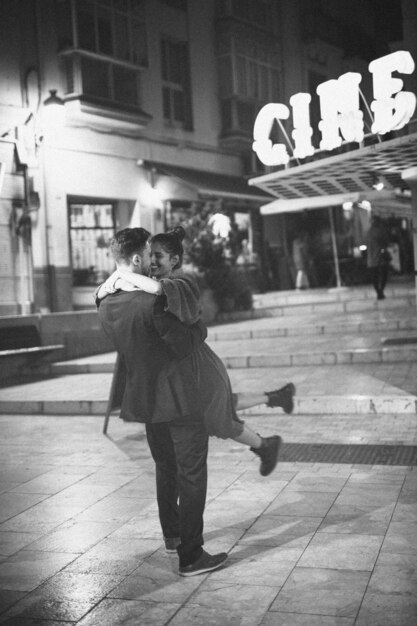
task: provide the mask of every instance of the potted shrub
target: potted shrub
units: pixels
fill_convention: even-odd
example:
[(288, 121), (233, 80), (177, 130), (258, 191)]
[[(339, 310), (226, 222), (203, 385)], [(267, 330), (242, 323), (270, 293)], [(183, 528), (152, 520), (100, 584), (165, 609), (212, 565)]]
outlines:
[(183, 225), (186, 232), (186, 237), (184, 243), (187, 262), (197, 270), (203, 299), (208, 304), (211, 292), (213, 298), (219, 312), (230, 312), (238, 310), (250, 310), (252, 306), (252, 293), (243, 276), (234, 265), (234, 258), (230, 253), (231, 245), (228, 237), (222, 237), (214, 232), (211, 223), (211, 219), (215, 212), (209, 202), (208, 206), (200, 204), (196, 207), (194, 212)]

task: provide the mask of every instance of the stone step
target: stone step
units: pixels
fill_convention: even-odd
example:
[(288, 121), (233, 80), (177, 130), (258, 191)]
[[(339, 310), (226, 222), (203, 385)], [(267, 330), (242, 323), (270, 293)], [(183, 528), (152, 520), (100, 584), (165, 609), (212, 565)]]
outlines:
[(208, 331), (208, 339), (213, 342), (220, 341), (234, 341), (238, 339), (252, 339), (272, 337), (293, 337), (301, 335), (316, 335), (348, 333), (355, 335), (373, 333), (388, 335), (397, 331), (402, 331), (406, 337), (408, 331), (417, 331), (417, 316), (391, 319), (372, 319), (357, 321), (351, 320), (345, 316), (332, 316), (327, 320), (316, 323), (306, 323), (302, 318), (294, 317), (290, 319), (285, 318), (273, 318), (254, 320), (250, 324), (239, 322), (232, 324), (210, 327)]
[[(316, 396), (298, 397), (295, 402), (293, 415), (312, 415), (361, 414), (365, 415), (374, 414), (386, 415), (391, 414), (417, 414), (417, 397), (412, 395), (401, 397), (388, 396), (383, 398), (368, 396), (353, 396), (349, 397), (331, 396), (322, 397)], [(86, 400), (71, 400), (0, 400), (0, 414), (21, 415), (90, 415), (104, 418), (107, 408), (107, 400), (96, 401)], [(272, 416), (282, 414), (282, 410), (278, 408), (271, 409), (261, 405), (258, 407), (237, 411), (241, 417), (260, 416)]]
[[(312, 341), (308, 350), (286, 350), (286, 346), (272, 341), (273, 337), (262, 342), (251, 340), (217, 342), (212, 345), (215, 351), (222, 359), (227, 368), (234, 369), (309, 366), (373, 364), (413, 363), (417, 361), (417, 343), (403, 343), (385, 346), (343, 349), (343, 347), (313, 347)], [(53, 363), (46, 367), (49, 375), (108, 373), (113, 371), (117, 353), (107, 353), (102, 355), (97, 355), (69, 361)], [(255, 343), (253, 347), (247, 344), (251, 341)]]
[(223, 356), (222, 359), (227, 368), (293, 367), (298, 366), (344, 365), (366, 363), (372, 364), (411, 363), (417, 361), (417, 345), (401, 345), (399, 346), (382, 348), (378, 349), (373, 348), (345, 350), (329, 350), (313, 352), (300, 352), (288, 354), (284, 353), (268, 354), (241, 354), (234, 356)]
[[(399, 364), (395, 368), (363, 364), (356, 366), (325, 366), (321, 368), (297, 367), (290, 372), (277, 368), (261, 368), (230, 370), (229, 374), (233, 389), (237, 392), (262, 392), (279, 387), (292, 379), (297, 389), (294, 411), (294, 415), (321, 415), (344, 414), (372, 415), (387, 414), (417, 414), (417, 363), (411, 364)], [(0, 414), (92, 415), (105, 416), (112, 380), (112, 373), (67, 374), (50, 379), (0, 389)], [(280, 408), (269, 409), (264, 404), (242, 411), (242, 415), (253, 416), (261, 414), (273, 416), (283, 413)]]
[[(374, 289), (370, 286), (359, 286), (355, 287), (347, 287), (326, 289), (318, 288), (300, 291), (291, 290), (281, 291), (274, 291), (261, 294), (253, 294), (253, 300), (255, 308), (261, 307), (267, 307), (275, 304), (281, 306), (297, 304), (307, 304), (313, 302), (338, 302), (364, 300), (374, 303), (376, 300), (376, 295)], [(402, 284), (388, 284), (385, 290), (386, 303), (398, 297), (410, 297), (415, 298), (415, 284), (411, 280)]]
[(379, 311), (381, 312), (404, 308), (408, 308), (409, 311), (416, 308), (416, 301), (414, 295), (399, 295), (390, 300), (377, 301), (368, 299), (337, 301), (322, 301), (301, 302), (294, 304), (280, 304), (272, 303), (267, 306), (256, 306), (253, 310), (228, 313), (224, 313), (219, 316), (219, 323), (227, 323), (231, 321), (251, 320), (268, 317), (279, 317), (308, 316), (319, 313), (328, 314), (332, 313), (339, 314), (346, 314), (373, 311)]

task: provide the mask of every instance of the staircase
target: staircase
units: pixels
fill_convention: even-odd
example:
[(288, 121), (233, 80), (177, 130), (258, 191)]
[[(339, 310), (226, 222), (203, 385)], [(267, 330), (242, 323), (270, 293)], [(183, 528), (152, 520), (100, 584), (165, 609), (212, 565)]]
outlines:
[[(316, 289), (303, 292), (273, 292), (254, 296), (254, 311), (223, 317), (223, 323), (209, 328), (208, 343), (227, 365), (234, 391), (264, 391), (279, 387), (292, 380), (297, 388), (294, 415), (335, 415), (404, 414), (415, 415), (417, 411), (417, 323), (415, 289), (413, 283), (393, 282), (386, 288), (386, 300), (377, 301), (372, 287), (326, 290)], [(114, 352), (70, 361), (53, 363), (49, 369), (50, 378), (0, 389), (0, 413), (17, 414), (70, 414), (103, 416), (106, 410), (116, 356)], [(273, 415), (282, 409), (268, 409), (263, 405), (243, 411), (247, 415)]]

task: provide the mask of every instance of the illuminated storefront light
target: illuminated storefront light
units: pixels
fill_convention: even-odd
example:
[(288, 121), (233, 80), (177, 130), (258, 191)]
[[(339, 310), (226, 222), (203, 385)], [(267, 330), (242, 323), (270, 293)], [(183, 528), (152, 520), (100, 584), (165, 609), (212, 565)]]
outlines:
[(364, 138), (364, 129), (363, 114), (359, 107), (359, 85), (361, 81), (361, 74), (350, 72), (341, 76), (336, 80), (330, 80), (320, 84), (317, 88), (317, 92), (320, 98), (320, 107), (322, 119), (318, 125), (322, 135), (322, 139), (319, 147), (324, 150), (331, 150), (342, 145), (342, 137), (349, 142), (362, 142)]
[(210, 218), (208, 223), (212, 229), (213, 233), (216, 237), (227, 238), (229, 234), (231, 229), (231, 225), (230, 218), (225, 215), (220, 213), (216, 213)]
[(254, 130), (254, 136), (253, 149), (257, 154), (261, 162), (268, 166), (288, 163), (290, 158), (285, 144), (281, 143), (273, 143), (269, 138), (273, 124), (275, 120), (284, 120), (289, 118), (290, 113), (289, 109), (285, 105), (278, 103), (269, 103), (260, 110), (255, 121)]
[(290, 103), (293, 113), (292, 115), (294, 128), (292, 135), (295, 144), (294, 151), (294, 156), (297, 158), (305, 158), (314, 154), (314, 148), (312, 144), (312, 140), (313, 130), (310, 124), (310, 116), (309, 105), (311, 101), (311, 97), (310, 94), (304, 93), (297, 93), (290, 98)]
[[(348, 72), (335, 79), (323, 82), (316, 89), (320, 102), (321, 120), (318, 125), (322, 138), (319, 145), (322, 150), (332, 150), (342, 145), (342, 141), (361, 143), (364, 139), (364, 126), (363, 113), (360, 109), (360, 92), (361, 74), (354, 72)], [(413, 93), (402, 91), (403, 80), (392, 77), (393, 72), (410, 74), (414, 71), (415, 65), (410, 53), (406, 51), (398, 51), (372, 61), (369, 65), (369, 69), (373, 76), (373, 91), (374, 99), (369, 108), (375, 113), (371, 131), (380, 135), (404, 127), (411, 119), (416, 107), (417, 100)], [(287, 165), (290, 158), (285, 143), (272, 143), (270, 136), (274, 122), (289, 119), (290, 109), (282, 103), (269, 103), (260, 110), (254, 124), (254, 135), (253, 149), (262, 163), (268, 166)], [(311, 127), (309, 107), (311, 99), (311, 94), (299, 92), (290, 98), (294, 130), (292, 134), (295, 144), (293, 156), (297, 158), (305, 158), (314, 154), (314, 149), (311, 140), (314, 131)]]
[(369, 65), (369, 69), (373, 76), (373, 86), (374, 100), (371, 104), (371, 108), (374, 113), (374, 121), (372, 128), (372, 133), (384, 134), (401, 128), (409, 122), (416, 107), (416, 96), (410, 92), (402, 92), (403, 83), (401, 79), (391, 77), (394, 71), (404, 74), (412, 74), (415, 68), (415, 64), (410, 53), (405, 51), (399, 51), (373, 61)]

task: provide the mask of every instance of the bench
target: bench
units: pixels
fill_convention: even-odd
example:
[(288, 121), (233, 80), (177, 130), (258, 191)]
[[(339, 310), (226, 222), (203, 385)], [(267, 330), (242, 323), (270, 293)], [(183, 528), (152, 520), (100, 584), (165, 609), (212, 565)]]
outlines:
[(50, 345), (42, 346), (41, 337), (38, 328), (34, 325), (15, 325), (11, 326), (0, 327), (0, 358), (7, 357), (28, 357), (32, 360), (43, 356), (60, 349), (64, 348), (63, 344)]

